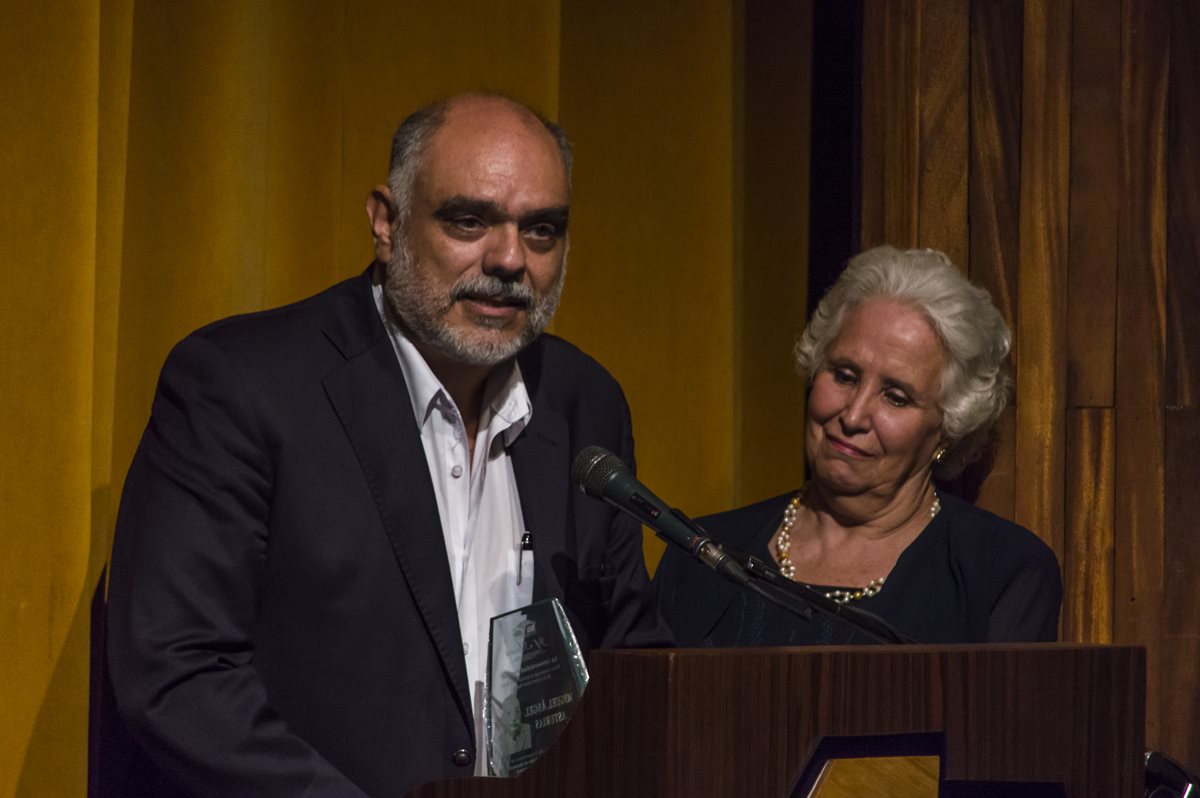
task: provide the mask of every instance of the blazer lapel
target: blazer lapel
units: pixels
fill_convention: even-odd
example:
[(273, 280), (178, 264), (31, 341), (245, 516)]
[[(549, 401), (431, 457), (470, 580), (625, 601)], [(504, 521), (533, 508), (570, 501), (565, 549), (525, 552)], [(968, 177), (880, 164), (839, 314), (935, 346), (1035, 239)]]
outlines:
[[(462, 716), (472, 730), (474, 725), (455, 599), (436, 499), (417, 425), (413, 417), (403, 374), (371, 298), (369, 282), (363, 281), (366, 302), (354, 302), (340, 321), (325, 332), (347, 359), (346, 364), (325, 377), (324, 388), (358, 457), (398, 563), (410, 587), (424, 623), (454, 684)], [(375, 323), (363, 325), (361, 313)]]
[(566, 420), (555, 411), (536, 407), (530, 424), (512, 445), (511, 453), (525, 525), (531, 536), (534, 558), (534, 600), (555, 597), (564, 599), (564, 589), (556, 573), (550, 558), (556, 554), (564, 554), (574, 559), (573, 542), (566, 534), (569, 466), (568, 432)]

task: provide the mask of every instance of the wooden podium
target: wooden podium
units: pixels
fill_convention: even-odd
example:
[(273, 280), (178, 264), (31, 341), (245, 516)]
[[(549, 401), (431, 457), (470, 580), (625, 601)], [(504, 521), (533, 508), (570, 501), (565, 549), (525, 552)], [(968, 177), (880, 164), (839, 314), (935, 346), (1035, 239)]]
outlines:
[(409, 794), (418, 798), (529, 796), (788, 796), (821, 737), (936, 732), (944, 734), (943, 780), (955, 781), (1062, 783), (1069, 798), (1135, 798), (1143, 785), (1145, 652), (1137, 647), (1040, 644), (1035, 645), (875, 646), (832, 648), (722, 649), (595, 651), (590, 660), (591, 681), (572, 721), (552, 748), (526, 772), (514, 779), (459, 779), (425, 786)]

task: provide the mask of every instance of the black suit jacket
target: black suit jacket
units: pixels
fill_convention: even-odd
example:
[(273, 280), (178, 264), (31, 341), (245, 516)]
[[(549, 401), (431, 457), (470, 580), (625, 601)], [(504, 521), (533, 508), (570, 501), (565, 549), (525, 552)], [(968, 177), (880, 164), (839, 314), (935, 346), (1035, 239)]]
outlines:
[[(435, 496), (401, 370), (374, 303), (367, 274), (296, 305), (218, 322), (181, 341), (165, 363), (148, 425), (125, 484), (112, 558), (108, 603), (109, 664), (121, 716), (168, 781), (201, 795), (399, 795), (425, 780), (472, 773), (473, 765), (454, 765), (455, 750), (476, 751), (461, 636)], [(570, 460), (585, 445), (605, 445), (632, 465), (633, 445), (627, 404), (617, 383), (595, 362), (561, 339), (543, 335), (518, 357), (533, 404), (532, 419), (511, 449), (526, 526), (533, 535), (536, 598), (560, 597), (583, 648), (661, 644), (669, 638), (648, 597), (639, 526), (569, 485)]]

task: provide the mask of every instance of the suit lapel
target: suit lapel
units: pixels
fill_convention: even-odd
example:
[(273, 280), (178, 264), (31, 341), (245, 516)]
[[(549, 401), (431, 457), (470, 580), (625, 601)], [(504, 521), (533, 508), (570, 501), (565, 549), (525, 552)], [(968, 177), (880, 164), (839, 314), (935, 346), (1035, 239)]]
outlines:
[(534, 601), (554, 597), (564, 600), (565, 590), (551, 558), (557, 555), (573, 561), (576, 555), (573, 537), (567, 536), (570, 443), (569, 426), (566, 420), (547, 398), (550, 392), (543, 379), (544, 339), (539, 338), (519, 354), (518, 361), (533, 407), (531, 422), (512, 445), (511, 454), (525, 526), (531, 535), (534, 555)]
[(358, 457), (392, 547), (424, 622), (455, 688), (460, 710), (470, 729), (474, 725), (456, 606), (436, 499), (403, 375), (371, 297), (367, 280), (336, 323), (327, 329), (327, 335), (347, 358), (346, 364), (325, 377), (324, 388)]
[(562, 552), (574, 558), (573, 543), (566, 535), (569, 467), (568, 432), (565, 419), (553, 410), (536, 407), (529, 426), (512, 445), (513, 466), (526, 528), (531, 534), (534, 557), (534, 600), (554, 597), (564, 599), (564, 591), (549, 558)]

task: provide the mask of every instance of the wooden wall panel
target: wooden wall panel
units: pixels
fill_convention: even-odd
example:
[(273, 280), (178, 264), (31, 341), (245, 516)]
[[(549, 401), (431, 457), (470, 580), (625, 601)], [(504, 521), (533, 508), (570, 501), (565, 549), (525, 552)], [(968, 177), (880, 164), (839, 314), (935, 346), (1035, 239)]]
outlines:
[(919, 20), (919, 142), (920, 163), (917, 200), (918, 244), (943, 250), (960, 269), (968, 269), (969, 245), (967, 227), (969, 53), (970, 6), (958, 0), (921, 0)]
[(1112, 643), (1113, 592), (1114, 509), (1113, 505), (1115, 470), (1113, 455), (1114, 418), (1111, 408), (1099, 409), (1076, 409), (1067, 411), (1066, 517), (1063, 559), (1064, 598), (1062, 616), (1062, 638), (1068, 640), (1092, 643)]
[(1200, 6), (1192, 0), (1173, 0), (1170, 6), (1167, 161), (1166, 318), (1164, 392), (1164, 473), (1162, 699), (1160, 745), (1194, 768), (1200, 767), (1200, 618), (1200, 491), (1200, 332), (1200, 84)]
[(1120, 108), (1121, 0), (1075, 0), (1072, 28), (1070, 197), (1067, 327), (1067, 407), (1112, 407), (1113, 399), (1118, 211), (1120, 203), (1118, 159)]
[(1016, 466), (1022, 489), (1017, 492), (1015, 519), (1049, 541), (1061, 559), (1063, 548), (1063, 473), (1065, 370), (1065, 302), (1068, 232), (1071, 17), (1071, 3), (1058, 0), (1027, 0), (1024, 11), (1019, 283), (1018, 287), (1017, 430)]
[[(1063, 633), (1068, 640), (1144, 644), (1148, 658), (1147, 741), (1196, 768), (1200, 766), (1200, 555), (1200, 312), (1200, 5), (1192, 0), (972, 0), (969, 4), (968, 217), (929, 219), (945, 206), (934, 198), (942, 179), (926, 173), (942, 151), (954, 162), (958, 149), (946, 144), (939, 111), (962, 83), (954, 55), (945, 52), (958, 18), (937, 2), (866, 3), (863, 30), (863, 244), (873, 243), (889, 231), (919, 230), (920, 245), (952, 250), (967, 235), (971, 278), (988, 288), (1014, 329), (1017, 393), (978, 503), (1028, 526), (1051, 541), (1062, 560), (1065, 582)], [(910, 174), (913, 130), (922, 158), (916, 188), (902, 177)]]
[(1020, 175), (1023, 0), (999, 0), (995, 2), (973, 2), (970, 6), (970, 170), (969, 195), (970, 278), (987, 288), (1010, 326), (1016, 326), (1017, 267), (1019, 254), (1019, 205)]
[(1161, 674), (1163, 556), (1163, 414), (1165, 242), (1165, 148), (1168, 8), (1155, 0), (1124, 0), (1122, 15), (1122, 83), (1119, 238), (1116, 370), (1116, 430), (1117, 484), (1121, 486), (1116, 503), (1116, 610), (1114, 629), (1118, 641), (1144, 643), (1148, 648), (1147, 720), (1151, 745), (1158, 744)]
[(920, 163), (919, 66), (918, 68), (920, 2), (888, 3), (865, 2), (863, 6), (862, 164), (861, 239), (863, 249), (886, 242), (899, 247), (911, 247), (917, 244), (918, 174)]
[(1168, 187), (1168, 238), (1166, 390), (1165, 401), (1168, 406), (1200, 406), (1200, 236), (1200, 4), (1192, 0), (1171, 0), (1168, 155), (1171, 177)]
[[(970, 167), (968, 191), (970, 279), (987, 288), (1012, 330), (1016, 330), (1016, 304), (1019, 249), (1019, 217), (1023, 6), (1022, 0), (970, 3)], [(1008, 518), (1014, 517), (1016, 481), (1015, 469), (1016, 447), (1015, 408), (1010, 405), (1001, 421), (992, 470), (983, 485), (977, 503), (984, 508)]]
[(1200, 667), (1200, 567), (1200, 459), (1200, 407), (1167, 408), (1165, 415), (1165, 465), (1166, 495), (1163, 534), (1164, 547), (1167, 555), (1164, 566), (1163, 638), (1162, 728), (1157, 737), (1159, 743), (1174, 756), (1195, 766), (1200, 764), (1200, 691), (1197, 687), (1197, 671)]

